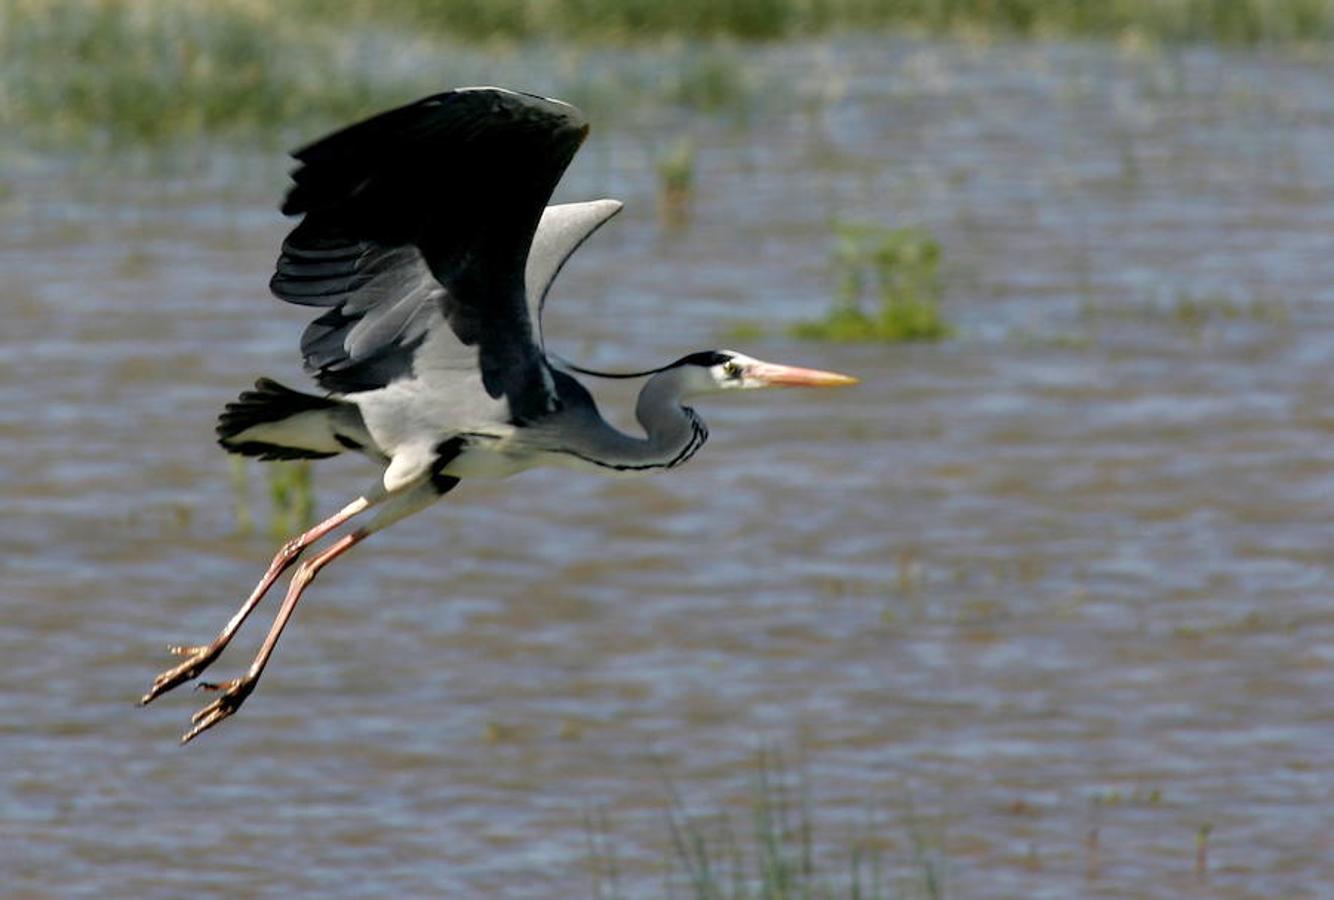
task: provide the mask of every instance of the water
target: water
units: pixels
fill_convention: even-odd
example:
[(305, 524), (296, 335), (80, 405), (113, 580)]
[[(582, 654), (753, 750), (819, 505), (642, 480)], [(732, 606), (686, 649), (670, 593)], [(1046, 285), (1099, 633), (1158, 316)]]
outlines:
[[(640, 366), (720, 344), (730, 324), (761, 321), (775, 333), (739, 348), (758, 356), (859, 374), (859, 389), (722, 398), (700, 404), (714, 439), (686, 469), (653, 480), (613, 481), (555, 471), (465, 487), (333, 565), (307, 595), (259, 690), (238, 716), (182, 751), (175, 742), (201, 697), (179, 690), (144, 710), (133, 707), (173, 643), (211, 637), (261, 573), (277, 542), (236, 532), (226, 461), (210, 439), (217, 409), (261, 372), (301, 385), (295, 348), (304, 313), (269, 300), (263, 287), (285, 224), (274, 211), (281, 163), (263, 156), (184, 166), (161, 178), (13, 162), (0, 212), (5, 324), (0, 366), (0, 472), (7, 499), (0, 625), (0, 860), (8, 891), (23, 895), (592, 896), (587, 817), (604, 813), (625, 896), (664, 894), (672, 788), (695, 814), (730, 813), (743, 837), (757, 750), (778, 747), (807, 780), (820, 852), (838, 862), (872, 819), (896, 890), (917, 897), (934, 865), (949, 896), (1330, 897), (1334, 783), (1330, 582), (1334, 495), (1330, 377), (1334, 369), (1334, 103), (1328, 66), (1200, 50), (1151, 57), (1086, 46), (996, 47), (873, 42), (747, 51), (746, 72), (768, 86), (744, 125), (651, 110), (590, 140), (560, 197), (621, 196), (628, 207), (561, 275), (547, 326), (555, 349), (593, 365)], [(789, 341), (781, 326), (822, 313), (830, 295), (830, 220), (928, 227), (945, 247), (946, 312), (960, 336), (936, 346), (820, 346)], [(691, 226), (667, 230), (656, 218), (652, 155), (685, 127), (699, 148)], [(373, 475), (362, 462), (320, 464), (321, 513), (334, 511)], [(224, 677), (244, 666), (264, 626), (252, 626), (210, 674)], [(607, 415), (628, 424), (629, 388), (597, 386)], [(1209, 826), (1205, 872), (1197, 871), (1197, 839)], [(264, 513), (258, 468), (252, 505)]]

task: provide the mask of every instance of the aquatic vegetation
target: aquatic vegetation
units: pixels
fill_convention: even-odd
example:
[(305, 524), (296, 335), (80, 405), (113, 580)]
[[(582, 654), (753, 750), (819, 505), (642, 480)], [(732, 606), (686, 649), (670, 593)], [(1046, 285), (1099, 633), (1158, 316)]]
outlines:
[(766, 332), (763, 326), (757, 322), (746, 320), (739, 320), (731, 323), (722, 330), (722, 335), (728, 340), (739, 342), (756, 341), (766, 336)]
[(841, 223), (835, 225), (835, 244), (832, 257), (837, 299), (835, 305), (823, 319), (796, 324), (791, 330), (795, 336), (808, 339), (846, 342), (857, 341), (932, 341), (946, 338), (953, 332), (939, 310), (939, 276), (940, 244), (928, 231), (914, 227), (888, 228), (881, 225)]
[(620, 887), (620, 874), (614, 847), (611, 840), (609, 819), (604, 809), (585, 810), (584, 825), (588, 863), (591, 870), (595, 900), (615, 900), (623, 896)]
[(634, 0), (366, 0), (350, 3), (329, 0), (305, 0), (297, 5), (311, 12), (364, 18), (389, 16), (472, 39), (503, 38), (515, 40), (552, 37), (611, 40), (640, 40), (667, 37), (693, 38), (727, 36), (753, 41), (801, 36), (838, 29), (864, 28), (907, 29), (939, 34), (991, 31), (1020, 36), (1124, 36), (1170, 41), (1208, 40), (1245, 44), (1300, 41), (1315, 42), (1334, 38), (1334, 9), (1324, 0), (1119, 0), (1115, 3), (1086, 0), (911, 0), (895, 3), (860, 0), (684, 0), (674, 3)]
[(271, 508), (270, 531), (273, 536), (280, 538), (308, 528), (314, 521), (314, 502), (312, 468), (308, 460), (270, 462), (267, 467)]
[(1282, 301), (1265, 297), (1256, 297), (1241, 301), (1222, 294), (1210, 294), (1196, 295), (1179, 291), (1168, 306), (1170, 316), (1184, 326), (1197, 328), (1212, 320), (1220, 318), (1227, 320), (1248, 319), (1258, 322), (1286, 322), (1289, 315), (1286, 305)]
[(1178, 291), (1171, 294), (1128, 303), (1116, 304), (1087, 302), (1081, 306), (1080, 317), (1087, 324), (1113, 320), (1136, 320), (1148, 322), (1160, 322), (1195, 331), (1217, 322), (1239, 320), (1280, 325), (1289, 321), (1291, 314), (1288, 304), (1280, 298), (1265, 296), (1239, 298), (1220, 292), (1193, 293), (1186, 291)]
[(5, 61), (5, 103), (0, 105), (0, 127), (59, 144), (137, 143), (229, 131), (253, 132), (276, 123), (298, 123), (313, 118), (349, 118), (392, 97), (392, 85), (377, 80), (340, 78), (346, 47), (329, 27), (306, 29), (264, 5), (227, 2), (212, 4), (62, 0), (39, 3), (0, 2), (0, 55)]
[(1197, 829), (1196, 837), (1195, 876), (1201, 880), (1206, 878), (1208, 870), (1208, 843), (1209, 837), (1214, 827), (1212, 823), (1206, 821)]
[(629, 40), (669, 36), (692, 37), (730, 36), (748, 39), (767, 39), (785, 36), (798, 24), (799, 5), (793, 0), (689, 0), (679, 3), (663, 3), (652, 0), (453, 0), (364, 0), (351, 4), (334, 0), (305, 0), (299, 4), (307, 10), (328, 15), (389, 16), (424, 27), (472, 39), (502, 38), (513, 40), (554, 37)]
[(741, 60), (734, 54), (717, 47), (709, 47), (704, 52), (687, 53), (683, 65), (678, 68), (669, 84), (667, 98), (676, 104), (686, 108), (708, 112), (717, 112), (727, 110), (745, 110), (751, 90)]
[[(447, 84), (525, 71), (548, 60), (542, 82), (567, 95), (579, 84), (619, 79), (644, 61), (643, 52), (593, 79), (556, 62), (549, 48), (518, 58), (516, 43), (558, 42), (576, 55), (590, 45), (655, 44), (671, 64), (648, 81), (656, 100), (705, 111), (743, 110), (753, 90), (725, 41), (804, 38), (840, 30), (882, 29), (928, 34), (998, 34), (1037, 38), (1091, 36), (1144, 42), (1217, 41), (1238, 44), (1297, 44), (1320, 48), (1334, 38), (1334, 6), (1324, 0), (1123, 0), (1114, 4), (1082, 0), (916, 0), (900, 3), (869, 3), (862, 0), (693, 0), (676, 3), (623, 0), (300, 0), (284, 4), (221, 0), (206, 4), (153, 0), (0, 0), (1, 127), (53, 143), (120, 144), (219, 133), (259, 133), (345, 121)], [(725, 42), (703, 46), (678, 43), (680, 39)]]
[(230, 457), (228, 461), (229, 465), (230, 482), (234, 503), (234, 514), (237, 532), (241, 534), (249, 534), (253, 529), (254, 524), (248, 501), (248, 491), (246, 461), (238, 457)]
[[(270, 505), (269, 530), (274, 537), (283, 537), (293, 532), (308, 528), (314, 521), (314, 495), (312, 469), (308, 460), (264, 462)], [(254, 529), (254, 519), (249, 501), (251, 469), (247, 461), (238, 457), (230, 457), (228, 461), (237, 533), (248, 534)]]
[(295, 138), (453, 85), (492, 82), (534, 87), (571, 99), (608, 126), (646, 106), (677, 106), (708, 114), (744, 115), (758, 92), (732, 46), (665, 45), (633, 54), (587, 51), (574, 44), (527, 55), (508, 45), (464, 45), (465, 31), (416, 27), (409, 15), (376, 14), (356, 3), (335, 17), (315, 2), (275, 5), (229, 0), (203, 5), (157, 0), (46, 0), (40, 3), (0, 0), (0, 69), (5, 75), (0, 99), (0, 128), (37, 146), (115, 150), (219, 135), (286, 145)]
[[(690, 813), (677, 787), (665, 778), (670, 803), (667, 814), (676, 875), (683, 876), (690, 895), (701, 900), (735, 900), (758, 897), (768, 900), (812, 900), (816, 898), (870, 900), (900, 896), (907, 887), (914, 896), (944, 897), (942, 863), (917, 818), (910, 799), (905, 801), (902, 819), (912, 853), (906, 858), (892, 859), (887, 851), (896, 844), (883, 834), (883, 823), (868, 815), (867, 825), (833, 853), (817, 843), (817, 824), (807, 780), (789, 774), (780, 755), (772, 752), (757, 753), (745, 811), (750, 825), (736, 827), (726, 812), (702, 816)], [(610, 881), (611, 897), (617, 896), (615, 878), (618, 871), (609, 844), (606, 816), (586, 821), (597, 896), (603, 896), (603, 879)]]
[(659, 186), (660, 215), (666, 225), (683, 225), (688, 217), (690, 201), (694, 184), (695, 162), (695, 151), (693, 142), (687, 137), (678, 141), (658, 160), (657, 167)]

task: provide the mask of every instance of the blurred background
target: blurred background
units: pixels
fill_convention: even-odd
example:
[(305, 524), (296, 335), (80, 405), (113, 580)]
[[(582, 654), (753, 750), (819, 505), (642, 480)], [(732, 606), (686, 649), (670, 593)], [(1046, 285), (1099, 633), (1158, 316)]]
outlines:
[[(1327, 0), (724, 0), (385, 0), (381, 1), (0, 0), (0, 463), (4, 589), (0, 594), (0, 872), (12, 896), (889, 897), (1320, 897), (1334, 884), (1334, 614), (1329, 603), (1334, 532), (1334, 6)], [(556, 199), (621, 198), (627, 208), (567, 266), (548, 304), (547, 339), (560, 354), (597, 367), (636, 366), (712, 346), (860, 375), (859, 388), (701, 402), (714, 437), (689, 467), (660, 478), (616, 482), (550, 470), (463, 488), (340, 561), (308, 593), (261, 688), (237, 717), (183, 750), (175, 744), (201, 697), (182, 691), (135, 709), (170, 644), (209, 639), (257, 580), (282, 535), (345, 504), (373, 472), (354, 458), (308, 468), (231, 465), (211, 436), (219, 408), (262, 373), (304, 387), (296, 344), (306, 314), (268, 296), (290, 150), (356, 118), (448, 87), (493, 83), (572, 101), (594, 124)], [(594, 384), (607, 417), (629, 426), (634, 386)], [(252, 625), (211, 675), (245, 666), (264, 627)]]

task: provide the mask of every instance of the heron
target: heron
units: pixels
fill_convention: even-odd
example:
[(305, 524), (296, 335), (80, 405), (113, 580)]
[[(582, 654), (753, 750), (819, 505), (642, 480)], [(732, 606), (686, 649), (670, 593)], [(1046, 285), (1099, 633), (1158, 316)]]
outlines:
[[(551, 465), (612, 475), (646, 474), (674, 470), (695, 456), (709, 435), (703, 420), (685, 400), (706, 395), (776, 386), (826, 387), (855, 384), (856, 378), (831, 372), (769, 363), (726, 349), (689, 353), (670, 363), (634, 372), (604, 372), (575, 365), (546, 350), (540, 322), (549, 288), (570, 255), (623, 206), (610, 199), (547, 206), (556, 185), (590, 130), (584, 115), (567, 102), (502, 88), (474, 86), (436, 94), (346, 127), (292, 153), (297, 164), (281, 212), (301, 219), (284, 240), (269, 289), (281, 300), (320, 311), (301, 336), (304, 367), (324, 393), (308, 394), (263, 377), (223, 409), (215, 431), (228, 453), (265, 460), (324, 459), (344, 452), (362, 454), (382, 468), (369, 487), (331, 516), (282, 544), (253, 591), (211, 643), (169, 647), (182, 661), (156, 676), (141, 705), (199, 676), (217, 659), (275, 582), (315, 544), (330, 541), (298, 565), (269, 631), (244, 675), (217, 683), (198, 683), (217, 697), (194, 714), (184, 744), (234, 714), (254, 690), (300, 598), (317, 573), (368, 537), (438, 501), (466, 478), (504, 478), (535, 466)], [(646, 378), (634, 410), (643, 435), (627, 434), (609, 424), (576, 376)], [(351, 519), (374, 510), (368, 521), (353, 528)]]

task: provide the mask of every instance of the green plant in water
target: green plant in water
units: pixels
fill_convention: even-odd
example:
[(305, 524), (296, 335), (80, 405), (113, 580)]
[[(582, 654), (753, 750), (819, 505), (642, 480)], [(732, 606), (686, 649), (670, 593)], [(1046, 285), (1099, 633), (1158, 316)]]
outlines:
[(1214, 827), (1212, 823), (1206, 821), (1198, 829), (1196, 835), (1196, 848), (1195, 871), (1197, 878), (1202, 880), (1207, 877), (1208, 867), (1208, 839)]
[(550, 38), (633, 41), (667, 37), (692, 38), (727, 36), (748, 40), (806, 37), (835, 29), (905, 29), (945, 34), (981, 29), (1017, 36), (1118, 36), (1131, 32), (1164, 41), (1215, 41), (1241, 44), (1327, 41), (1334, 32), (1334, 11), (1327, 0), (1053, 0), (914, 0), (896, 3), (871, 0), (680, 0), (670, 3), (651, 0), (354, 0), (295, 0), (287, 5), (307, 17), (318, 13), (317, 21), (349, 20), (360, 25), (368, 20), (388, 19), (473, 40)]
[(676, 103), (684, 107), (705, 112), (717, 112), (727, 110), (744, 112), (752, 93), (742, 63), (736, 53), (715, 47), (702, 52), (688, 52), (671, 88), (667, 92), (667, 96)]
[(238, 456), (228, 457), (230, 482), (234, 500), (234, 512), (238, 534), (247, 535), (253, 530), (254, 524), (247, 497), (247, 477), (246, 460)]
[(1221, 321), (1249, 321), (1259, 324), (1284, 325), (1290, 320), (1289, 306), (1280, 298), (1260, 296), (1240, 299), (1218, 292), (1194, 293), (1183, 290), (1166, 297), (1150, 297), (1137, 302), (1099, 303), (1089, 300), (1081, 305), (1080, 316), (1086, 323), (1095, 324), (1102, 320), (1118, 319), (1128, 321), (1160, 322), (1179, 326), (1190, 331), (1197, 331)]
[(314, 509), (312, 471), (309, 460), (273, 462), (268, 469), (271, 506), (270, 530), (277, 538), (309, 527), (313, 522)]
[(675, 144), (669, 152), (659, 159), (657, 166), (660, 190), (660, 211), (663, 221), (670, 225), (683, 225), (687, 217), (694, 180), (695, 162), (695, 151), (693, 143), (689, 138), (683, 138)]
[[(7, 136), (57, 148), (113, 150), (218, 136), (285, 143), (295, 134), (311, 134), (442, 88), (505, 70), (579, 102), (599, 122), (616, 123), (615, 111), (651, 102), (744, 119), (771, 95), (773, 85), (757, 83), (753, 53), (729, 41), (792, 38), (853, 29), (906, 29), (914, 33), (975, 34), (981, 31), (1037, 37), (1088, 35), (1135, 42), (1216, 40), (1229, 43), (1309, 46), (1322, 55), (1334, 36), (1334, 5), (1328, 0), (1067, 0), (919, 0), (900, 4), (861, 0), (514, 0), (295, 0), (282, 4), (240, 0), (187, 3), (179, 0), (0, 0), (0, 63), (4, 70), (0, 128)], [(563, 62), (518, 67), (504, 56), (516, 41), (533, 42), (528, 58), (556, 57)], [(1136, 177), (1133, 147), (1127, 143), (1122, 152), (1126, 178)], [(605, 47), (626, 42), (640, 45), (632, 54)]]
[(584, 825), (589, 863), (592, 870), (594, 896), (596, 900), (618, 900), (622, 896), (619, 884), (619, 870), (614, 851), (609, 840), (610, 828), (605, 810), (600, 808), (595, 810), (590, 809), (585, 812)]
[[(312, 470), (309, 461), (298, 460), (266, 463), (270, 504), (269, 529), (275, 537), (280, 538), (309, 527), (314, 522), (314, 500)], [(249, 502), (250, 488), (249, 475), (252, 470), (247, 460), (237, 457), (228, 459), (237, 531), (241, 535), (249, 534), (254, 529), (254, 520)]]
[(890, 878), (916, 895), (934, 898), (944, 895), (939, 864), (925, 842), (909, 802), (906, 821), (915, 849), (910, 871), (890, 872), (884, 857), (885, 843), (874, 821), (841, 852), (832, 854), (818, 848), (815, 836), (815, 816), (806, 779), (789, 775), (779, 754), (761, 751), (758, 755), (748, 800), (749, 829), (734, 830), (726, 814), (702, 818), (690, 814), (671, 780), (664, 778), (670, 799), (668, 822), (675, 860), (689, 887), (689, 895), (700, 900), (836, 900), (876, 900), (891, 897)]
[(839, 223), (835, 225), (835, 243), (832, 260), (836, 282), (837, 304), (823, 319), (796, 324), (791, 330), (795, 337), (831, 341), (936, 341), (950, 336), (952, 330), (939, 311), (939, 276), (940, 244), (928, 231), (915, 227), (889, 228), (874, 224)]

